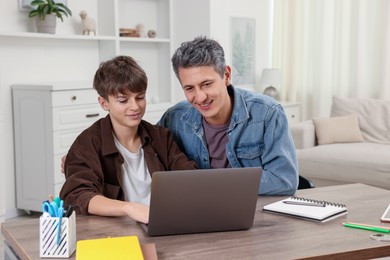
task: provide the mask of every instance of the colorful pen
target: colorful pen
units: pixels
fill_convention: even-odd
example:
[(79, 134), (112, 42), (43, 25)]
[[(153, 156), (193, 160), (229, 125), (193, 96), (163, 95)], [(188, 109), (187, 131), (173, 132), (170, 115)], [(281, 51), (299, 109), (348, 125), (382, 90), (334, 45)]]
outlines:
[(64, 217), (68, 218), (72, 215), (73, 211), (73, 209), (72, 205), (69, 205), (66, 211), (63, 212), (65, 213)]
[(57, 239), (56, 244), (59, 245), (61, 240), (61, 232), (62, 226), (61, 228), (62, 223), (62, 219), (64, 211), (64, 201), (62, 200), (60, 200), (60, 207), (58, 209), (58, 218), (57, 235)]
[(386, 227), (376, 226), (369, 225), (363, 224), (355, 223), (345, 222), (347, 223), (342, 223), (343, 226), (348, 227), (354, 228), (367, 230), (384, 233), (390, 233), (390, 229)]
[(60, 196), (59, 198), (58, 196), (53, 199), (53, 201), (58, 205), (56, 206), (60, 207), (60, 203), (61, 201)]

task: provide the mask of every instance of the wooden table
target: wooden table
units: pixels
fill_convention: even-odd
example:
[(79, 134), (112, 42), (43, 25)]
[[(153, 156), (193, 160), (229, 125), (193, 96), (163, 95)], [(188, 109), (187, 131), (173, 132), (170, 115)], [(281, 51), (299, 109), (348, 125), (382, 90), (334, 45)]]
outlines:
[[(154, 237), (148, 237), (139, 225), (128, 218), (112, 218), (92, 216), (77, 216), (77, 240), (114, 236), (137, 235), (141, 243), (155, 243), (158, 259), (285, 259), (314, 258), (319, 257), (333, 259), (364, 259), (390, 256), (390, 242), (374, 241), (369, 236), (374, 232), (343, 227), (340, 223), (347, 221), (378, 225), (390, 226), (380, 222), (379, 218), (390, 202), (390, 191), (361, 184), (351, 184), (303, 190), (299, 190), (296, 195), (346, 204), (348, 208), (348, 214), (326, 223), (319, 223), (262, 212), (263, 205), (282, 199), (280, 196), (268, 197), (259, 197), (254, 225), (250, 230), (240, 231)], [(16, 219), (2, 223), (1, 230), (7, 244), (23, 259), (39, 259), (38, 219)]]

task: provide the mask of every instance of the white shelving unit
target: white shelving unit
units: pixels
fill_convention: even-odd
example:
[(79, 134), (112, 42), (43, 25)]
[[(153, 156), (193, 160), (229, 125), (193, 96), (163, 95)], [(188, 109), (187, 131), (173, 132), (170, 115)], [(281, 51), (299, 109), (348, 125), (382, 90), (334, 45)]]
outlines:
[[(174, 75), (171, 68), (170, 59), (172, 54), (171, 39), (171, 0), (150, 0), (146, 1), (140, 0), (97, 0), (97, 36), (83, 35), (72, 35), (48, 34), (25, 32), (0, 32), (0, 37), (13, 37), (34, 39), (42, 41), (44, 46), (44, 41), (57, 40), (62, 40), (85, 43), (91, 42), (96, 43), (91, 47), (97, 50), (99, 63), (118, 55), (129, 55), (136, 59), (137, 61), (146, 72), (148, 77), (148, 88), (147, 92), (148, 104), (151, 110), (156, 111), (158, 107), (165, 108), (173, 102), (172, 83), (174, 79)], [(145, 29), (145, 35), (149, 29), (158, 32), (155, 38), (142, 37), (138, 38), (134, 37), (119, 37), (119, 28), (134, 28), (139, 23), (143, 24)], [(148, 108), (146, 119), (148, 118)]]
[[(131, 56), (136, 59), (146, 72), (149, 80), (148, 89), (149, 104), (158, 103), (167, 103), (172, 102), (172, 87), (173, 74), (170, 66), (171, 50), (171, 0), (150, 0), (146, 1), (138, 0), (116, 0), (112, 1), (102, 0), (98, 0), (98, 35), (106, 37), (113, 37), (114, 40), (99, 40), (99, 55), (100, 61), (104, 60), (113, 56), (122, 54)], [(156, 38), (150, 38), (142, 37), (138, 38), (128, 37), (119, 37), (119, 28), (134, 28), (139, 23), (143, 24), (145, 29), (145, 35), (149, 29), (157, 32)]]
[[(118, 55), (129, 55), (136, 59), (148, 75), (148, 87), (147, 94), (148, 102), (147, 109), (144, 119), (152, 123), (156, 123), (166, 109), (174, 103), (173, 96), (172, 83), (175, 77), (170, 64), (172, 52), (171, 16), (172, 0), (96, 0), (97, 10), (97, 36), (74, 34), (46, 34), (27, 32), (0, 32), (0, 39), (4, 39), (21, 47), (28, 41), (32, 48), (41, 51), (41, 48), (57, 48), (62, 54), (75, 52), (82, 55), (75, 59), (74, 66), (77, 66), (77, 59), (84, 59), (83, 52), (88, 52), (86, 58), (91, 57), (91, 53), (96, 58), (93, 62), (96, 70), (100, 62)], [(53, 100), (54, 96), (65, 97), (73, 91), (75, 96), (87, 89), (93, 99), (89, 99), (86, 104), (78, 104), (70, 103), (63, 107), (65, 113), (80, 111), (83, 118), (84, 106), (92, 106), (96, 112), (103, 112), (97, 102), (96, 94), (91, 85), (73, 86), (69, 89), (59, 88), (54, 85), (48, 87), (44, 90), (39, 87), (40, 82), (25, 82), (21, 85), (13, 87), (14, 93), (14, 102), (19, 105), (13, 107), (16, 122), (15, 145), (15, 155), (17, 208), (29, 211), (40, 211), (41, 202), (47, 198), (48, 194), (58, 195), (64, 179), (60, 171), (60, 157), (64, 155), (76, 136), (98, 118), (88, 118), (85, 123), (68, 129), (62, 129), (62, 125), (57, 129), (53, 122), (62, 116), (55, 112), (59, 105), (59, 100)], [(140, 23), (144, 25), (145, 33), (149, 30), (156, 30), (156, 38), (141, 37), (137, 38), (129, 37), (120, 37), (119, 28), (133, 28)], [(41, 123), (31, 122), (32, 126), (28, 129), (20, 126), (22, 121), (33, 117), (33, 114), (40, 115)], [(25, 151), (32, 155), (37, 139), (44, 144), (35, 155), (29, 158)], [(37, 106), (26, 110), (27, 105), (22, 102), (26, 98)], [(73, 79), (70, 74), (69, 82), (79, 79)], [(37, 136), (34, 142), (30, 140), (33, 136)], [(42, 58), (53, 59), (47, 55)], [(46, 98), (40, 98), (43, 93)], [(29, 188), (32, 183), (34, 187)]]

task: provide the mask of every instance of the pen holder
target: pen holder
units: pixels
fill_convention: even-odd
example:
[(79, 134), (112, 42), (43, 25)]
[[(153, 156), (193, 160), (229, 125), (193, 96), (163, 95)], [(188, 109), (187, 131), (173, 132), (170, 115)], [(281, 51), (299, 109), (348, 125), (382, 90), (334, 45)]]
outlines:
[(59, 242), (57, 245), (58, 233), (58, 229), (59, 217), (49, 217), (41, 216), (39, 221), (40, 223), (39, 229), (40, 249), (40, 258), (69, 258), (74, 252), (76, 248), (76, 222), (75, 211), (69, 218), (63, 217), (61, 223), (61, 230)]

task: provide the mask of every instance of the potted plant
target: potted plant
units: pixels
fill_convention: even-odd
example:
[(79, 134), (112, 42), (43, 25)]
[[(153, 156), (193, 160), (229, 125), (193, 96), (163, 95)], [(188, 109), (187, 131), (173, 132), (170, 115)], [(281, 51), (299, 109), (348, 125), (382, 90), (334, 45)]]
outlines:
[(38, 32), (55, 34), (56, 20), (59, 17), (63, 23), (63, 17), (65, 16), (67, 17), (72, 15), (71, 10), (67, 6), (62, 3), (58, 3), (51, 0), (35, 0), (31, 2), (31, 5), (34, 9), (29, 12), (29, 17), (36, 17), (36, 24)]

